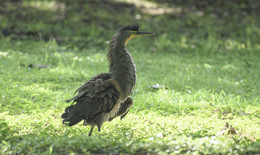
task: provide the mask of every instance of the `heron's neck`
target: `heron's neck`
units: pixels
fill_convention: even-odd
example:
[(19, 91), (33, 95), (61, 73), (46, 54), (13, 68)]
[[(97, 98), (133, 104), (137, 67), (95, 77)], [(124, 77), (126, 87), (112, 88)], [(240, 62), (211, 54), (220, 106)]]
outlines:
[(134, 62), (131, 56), (128, 52), (124, 43), (118, 42), (117, 42), (116, 38), (113, 38), (110, 42), (109, 50), (107, 56), (109, 63), (109, 71), (112, 75), (112, 76), (118, 83), (120, 87), (121, 91), (122, 92), (120, 92), (123, 99), (127, 98), (130, 94), (135, 84), (136, 78), (136, 71)]

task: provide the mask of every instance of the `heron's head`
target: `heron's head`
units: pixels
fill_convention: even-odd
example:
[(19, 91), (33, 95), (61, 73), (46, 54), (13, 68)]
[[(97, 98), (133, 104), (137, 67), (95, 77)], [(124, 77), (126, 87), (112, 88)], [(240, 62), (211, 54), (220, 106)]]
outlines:
[(121, 29), (117, 32), (117, 40), (125, 44), (123, 45), (126, 45), (129, 40), (136, 37), (146, 36), (153, 35), (156, 33), (147, 32), (143, 32), (139, 31), (139, 26), (137, 25), (129, 25), (131, 26), (126, 26)]

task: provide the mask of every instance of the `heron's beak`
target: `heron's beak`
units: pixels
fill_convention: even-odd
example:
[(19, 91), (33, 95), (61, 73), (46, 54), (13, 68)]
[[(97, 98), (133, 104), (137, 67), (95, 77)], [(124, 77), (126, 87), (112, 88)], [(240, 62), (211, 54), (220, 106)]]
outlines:
[(126, 39), (125, 44), (126, 45), (129, 40), (136, 37), (147, 36), (151, 35), (155, 35), (155, 33), (147, 32), (138, 32), (134, 31), (130, 36), (130, 37)]
[(147, 32), (136, 32), (134, 35), (134, 37), (147, 36), (151, 35), (155, 35), (155, 33)]

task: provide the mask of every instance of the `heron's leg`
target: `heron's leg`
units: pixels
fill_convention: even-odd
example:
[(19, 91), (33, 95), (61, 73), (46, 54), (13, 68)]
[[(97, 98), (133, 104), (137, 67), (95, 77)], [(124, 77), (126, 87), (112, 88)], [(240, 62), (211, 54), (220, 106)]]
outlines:
[(93, 135), (92, 134), (92, 130), (93, 132), (94, 127), (91, 127), (91, 129), (89, 133), (89, 136)]
[(98, 120), (97, 123), (98, 130), (100, 133), (101, 130), (101, 126), (102, 128), (103, 123), (107, 121), (106, 118), (107, 120), (106, 115), (106, 114), (107, 113), (103, 112), (98, 116), (100, 117), (96, 120)]
[(125, 116), (126, 116), (129, 111), (131, 106), (133, 105), (133, 101), (131, 97), (129, 96), (121, 106), (117, 116), (120, 116), (121, 121)]
[(101, 129), (101, 125), (98, 125), (98, 130), (100, 133)]
[(111, 121), (115, 118), (119, 116), (120, 116), (121, 120), (126, 116), (130, 108), (133, 104), (133, 101), (131, 97), (130, 96), (123, 102), (119, 104), (121, 104), (119, 109), (117, 113), (114, 117), (109, 118), (109, 121)]
[(120, 116), (120, 120), (121, 120), (126, 116), (129, 111), (129, 110), (128, 108), (127, 112), (126, 112), (122, 115)]

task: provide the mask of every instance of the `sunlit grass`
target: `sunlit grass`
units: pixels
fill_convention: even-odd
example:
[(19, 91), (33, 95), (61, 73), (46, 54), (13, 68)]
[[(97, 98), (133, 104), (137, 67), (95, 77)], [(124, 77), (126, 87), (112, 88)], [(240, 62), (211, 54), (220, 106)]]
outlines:
[[(214, 57), (189, 53), (184, 54), (172, 52), (153, 53), (141, 51), (142, 46), (137, 44), (133, 49), (134, 42), (128, 45), (136, 63), (138, 74), (138, 82), (132, 96), (134, 100), (134, 105), (126, 118), (121, 121), (118, 119), (105, 123), (101, 133), (94, 129), (93, 137), (86, 136), (90, 129), (80, 124), (69, 128), (61, 124), (60, 114), (68, 104), (63, 101), (73, 96), (72, 95), (77, 88), (91, 77), (101, 72), (108, 72), (105, 50), (97, 53), (93, 53), (85, 51), (79, 52), (61, 47), (52, 42), (32, 43), (32, 50), (24, 50), (29, 48), (26, 43), (21, 42), (13, 46), (2, 46), (1, 53), (8, 53), (1, 56), (0, 81), (1, 91), (1, 135), (3, 142), (0, 146), (5, 153), (33, 153), (68, 152), (72, 151), (81, 152), (126, 152), (130, 153), (147, 152), (166, 152), (185, 153), (195, 150), (199, 152), (234, 153), (244, 151), (256, 151), (257, 143), (260, 139), (259, 130), (260, 100), (259, 95), (258, 72), (259, 60), (250, 56), (236, 57), (231, 54), (227, 56), (220, 54)], [(227, 121), (236, 129), (237, 135), (220, 134)], [(49, 65), (46, 69), (31, 68), (27, 66), (33, 63)], [(245, 59), (255, 66), (249, 67), (244, 61)], [(155, 48), (161, 48), (159, 43)], [(158, 88), (152, 85), (160, 86)]]

